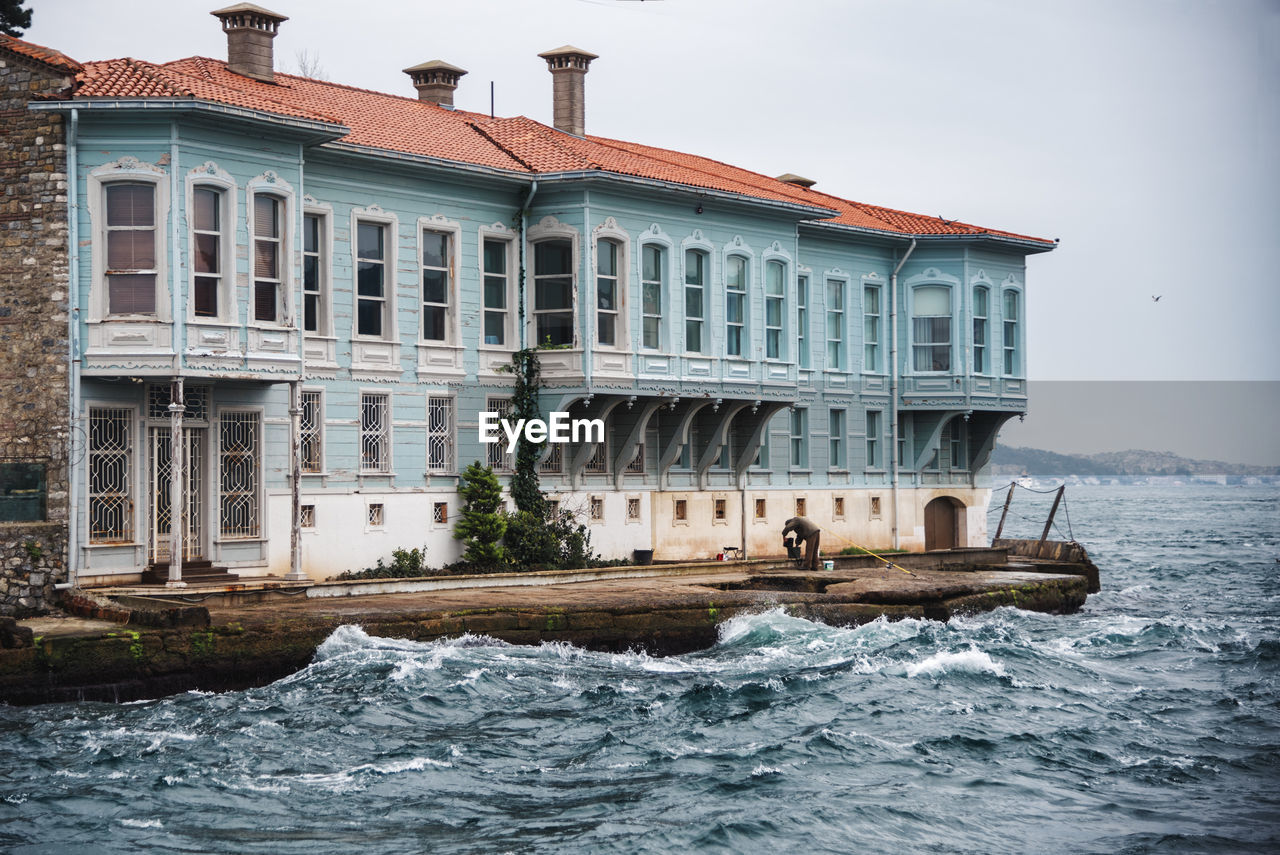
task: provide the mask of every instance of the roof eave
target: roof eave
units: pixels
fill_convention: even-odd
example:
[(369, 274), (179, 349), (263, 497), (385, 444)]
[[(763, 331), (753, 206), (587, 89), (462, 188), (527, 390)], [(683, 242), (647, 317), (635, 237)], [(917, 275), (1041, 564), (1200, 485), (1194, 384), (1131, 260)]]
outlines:
[(1049, 242), (1041, 239), (1025, 238), (990, 233), (962, 234), (949, 234), (917, 233), (875, 229), (819, 220), (803, 221), (802, 226), (816, 229), (875, 236), (905, 242), (913, 240), (924, 241), (947, 241), (988, 243), (994, 243), (1004, 246), (1015, 246), (1031, 254), (1047, 252), (1057, 249), (1058, 241)]
[(524, 170), (503, 168), (399, 151), (371, 146), (334, 141), (324, 144), (323, 149), (340, 151), (374, 159), (390, 159), (402, 162), (435, 167), (462, 170), (472, 173), (520, 180), (527, 184), (539, 176)]
[(564, 181), (608, 181), (649, 188), (666, 192), (678, 192), (698, 197), (712, 199), (732, 204), (743, 204), (786, 213), (803, 221), (816, 216), (823, 217), (835, 215), (837, 210), (768, 199), (677, 182), (646, 178), (603, 170), (575, 170), (560, 172), (542, 172), (534, 175), (540, 183)]
[(41, 111), (66, 112), (72, 109), (95, 111), (140, 112), (167, 111), (186, 113), (206, 113), (252, 121), (303, 132), (309, 144), (317, 144), (339, 139), (350, 133), (350, 129), (343, 124), (291, 116), (200, 99), (175, 97), (177, 98), (76, 98), (29, 102), (29, 109)]

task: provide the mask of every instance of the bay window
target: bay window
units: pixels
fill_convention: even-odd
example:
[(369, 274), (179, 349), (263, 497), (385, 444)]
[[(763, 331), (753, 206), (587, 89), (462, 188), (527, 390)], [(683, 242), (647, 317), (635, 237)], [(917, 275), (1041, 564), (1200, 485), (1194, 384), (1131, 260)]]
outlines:
[(913, 342), (913, 370), (919, 372), (946, 372), (951, 370), (951, 293), (949, 288), (941, 286), (921, 286), (914, 289), (913, 296), (912, 338)]

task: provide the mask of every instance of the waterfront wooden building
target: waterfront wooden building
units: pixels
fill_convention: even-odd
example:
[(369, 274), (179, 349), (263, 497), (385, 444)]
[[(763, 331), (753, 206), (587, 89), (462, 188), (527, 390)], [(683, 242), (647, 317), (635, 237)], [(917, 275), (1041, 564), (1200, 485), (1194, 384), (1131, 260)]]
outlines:
[[(478, 413), (509, 407), (512, 352), (540, 346), (544, 409), (605, 421), (605, 441), (549, 447), (541, 463), (543, 489), (589, 524), (596, 550), (612, 558), (651, 548), (660, 559), (709, 557), (732, 545), (751, 555), (778, 554), (783, 519), (805, 514), (839, 538), (874, 547), (930, 548), (983, 543), (988, 492), (982, 477), (1000, 424), (1026, 410), (1026, 260), (1055, 242), (841, 199), (792, 174), (771, 178), (706, 158), (587, 134), (584, 81), (595, 55), (569, 46), (539, 54), (553, 78), (555, 126), (456, 110), (451, 97), (466, 71), (437, 60), (408, 68), (404, 94), (385, 94), (274, 72), (271, 43), (284, 17), (247, 3), (214, 12), (228, 36), (228, 59), (67, 61), (65, 88), (28, 101), (30, 115), (58, 117), (68, 176), (63, 196), (69, 378), (49, 389), (71, 415), (69, 565), (80, 584), (128, 583), (147, 572), (176, 581), (214, 572), (323, 578), (405, 547), (427, 546), (429, 563), (454, 561), (458, 474), (473, 459), (509, 473), (511, 456), (478, 440)], [(0, 36), (6, 79), (48, 49)]]

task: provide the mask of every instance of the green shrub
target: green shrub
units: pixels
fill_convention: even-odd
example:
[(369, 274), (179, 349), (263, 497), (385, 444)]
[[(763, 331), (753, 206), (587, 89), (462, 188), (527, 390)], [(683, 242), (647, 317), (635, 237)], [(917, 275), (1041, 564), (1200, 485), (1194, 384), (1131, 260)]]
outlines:
[(464, 560), (479, 567), (489, 567), (504, 564), (504, 551), (500, 542), (505, 534), (507, 523), (505, 515), (500, 511), (501, 501), (501, 487), (491, 468), (475, 461), (464, 470), (459, 492), (463, 500), (463, 507), (459, 519), (454, 528), (454, 537), (465, 542)]

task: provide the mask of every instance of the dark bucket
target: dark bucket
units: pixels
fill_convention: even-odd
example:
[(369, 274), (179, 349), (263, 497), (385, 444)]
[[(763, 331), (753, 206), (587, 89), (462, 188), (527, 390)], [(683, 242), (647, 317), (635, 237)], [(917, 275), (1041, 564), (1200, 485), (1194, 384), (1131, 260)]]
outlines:
[(802, 558), (802, 548), (799, 546), (787, 546), (787, 555), (789, 559), (796, 560)]
[(652, 565), (654, 550), (635, 549), (633, 553), (635, 565), (642, 566)]

